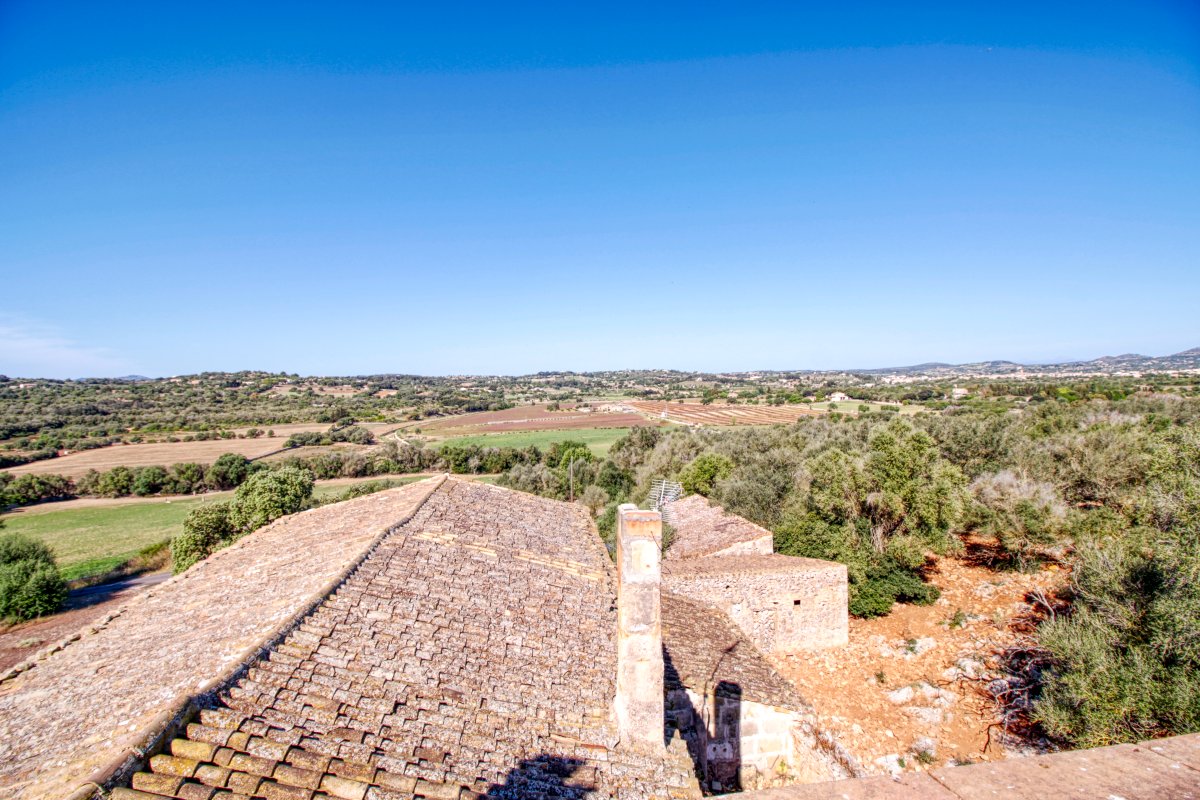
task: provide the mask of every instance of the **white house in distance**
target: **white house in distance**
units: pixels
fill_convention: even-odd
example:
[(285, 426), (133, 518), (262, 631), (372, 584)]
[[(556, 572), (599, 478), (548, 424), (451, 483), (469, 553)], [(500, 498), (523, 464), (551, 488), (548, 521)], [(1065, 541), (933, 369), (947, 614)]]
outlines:
[(846, 402), (852, 400), (849, 396), (842, 392), (833, 392), (828, 397), (829, 402)]

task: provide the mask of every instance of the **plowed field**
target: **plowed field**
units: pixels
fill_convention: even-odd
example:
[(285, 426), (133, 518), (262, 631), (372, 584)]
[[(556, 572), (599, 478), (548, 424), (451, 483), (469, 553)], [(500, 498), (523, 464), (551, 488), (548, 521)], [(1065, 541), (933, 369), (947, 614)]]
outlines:
[[(193, 462), (210, 464), (223, 453), (238, 453), (253, 459), (282, 449), (289, 435), (303, 431), (326, 431), (330, 426), (326, 423), (297, 423), (259, 426), (273, 429), (276, 435), (272, 438), (223, 439), (187, 442), (164, 442), (111, 446), (78, 452), (13, 467), (5, 470), (14, 474), (58, 474), (74, 478), (82, 475), (90, 469), (105, 471), (117, 466), (134, 467), (156, 465), (168, 466), (180, 462)], [(362, 427), (369, 429), (378, 436), (396, 427), (394, 423), (363, 423)]]
[(424, 420), (412, 426), (421, 428), (421, 432), (439, 436), (454, 436), (512, 431), (562, 430), (578, 430), (600, 428), (624, 428), (647, 424), (648, 420), (640, 414), (633, 412), (588, 411), (566, 408), (556, 411), (549, 411), (545, 404), (520, 406), (500, 411), (478, 412), (430, 420)]
[(621, 404), (645, 415), (649, 418), (680, 424), (724, 426), (789, 424), (802, 417), (821, 415), (826, 412), (817, 411), (801, 406), (720, 405), (713, 404), (641, 401), (628, 401)]

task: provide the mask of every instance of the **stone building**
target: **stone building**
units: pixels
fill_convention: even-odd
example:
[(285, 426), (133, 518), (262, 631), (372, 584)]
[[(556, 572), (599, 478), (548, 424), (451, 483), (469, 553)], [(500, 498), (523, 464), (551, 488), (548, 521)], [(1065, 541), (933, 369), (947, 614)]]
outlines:
[(284, 518), (134, 599), (118, 612), (0, 676), (0, 797), (135, 800), (408, 800), (412, 798), (539, 797), (691, 798), (708, 789), (752, 788), (797, 780), (827, 780), (847, 775), (835, 746), (817, 733), (806, 705), (742, 629), (720, 609), (663, 590), (659, 558), (661, 529), (657, 513), (622, 510), (617, 564), (612, 562), (583, 507), (445, 476)]
[(694, 494), (668, 505), (676, 537), (666, 552), (663, 570), (666, 590), (724, 611), (763, 652), (774, 654), (842, 646), (848, 641), (848, 595), (846, 566), (833, 562), (774, 554), (771, 532), (710, 504), (704, 498)]

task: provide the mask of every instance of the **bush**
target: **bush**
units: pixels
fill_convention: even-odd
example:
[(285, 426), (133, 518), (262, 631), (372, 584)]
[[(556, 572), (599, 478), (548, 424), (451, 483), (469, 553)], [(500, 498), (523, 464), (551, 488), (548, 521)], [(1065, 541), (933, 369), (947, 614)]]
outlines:
[(294, 467), (284, 467), (277, 470), (260, 471), (253, 474), (239, 486), (230, 507), (229, 516), (230, 523), (240, 534), (252, 531), (287, 514), (303, 509), (312, 496), (313, 479), (310, 473)]
[(234, 453), (227, 453), (220, 456), (208, 470), (205, 476), (205, 482), (212, 488), (220, 490), (228, 490), (239, 486), (247, 477), (250, 471), (250, 462), (244, 456)]
[(43, 475), (33, 474), (24, 474), (6, 481), (0, 489), (0, 507), (8, 505), (22, 506), (49, 500), (65, 499), (73, 495), (74, 487), (70, 479), (60, 475), (50, 474)]
[(168, 481), (168, 474), (165, 468), (158, 466), (148, 466), (138, 469), (135, 473), (132, 489), (132, 493), (138, 496), (148, 496), (161, 494)]
[(589, 485), (582, 493), (580, 497), (581, 502), (586, 505), (594, 517), (608, 502), (610, 498), (608, 493), (604, 489), (597, 485)]
[(67, 587), (57, 568), (52, 551), (43, 543), (19, 534), (0, 534), (0, 618), (25, 620), (57, 611), (67, 596)]
[(733, 461), (724, 456), (713, 453), (705, 453), (696, 458), (679, 473), (679, 480), (685, 490), (689, 493), (702, 495), (706, 497), (711, 494), (716, 483), (730, 476), (734, 468)]
[(982, 475), (970, 484), (976, 503), (969, 516), (969, 522), (980, 532), (996, 539), (1008, 564), (1019, 569), (1027, 569), (1041, 560), (1062, 555), (1052, 550), (1053, 546), (1061, 543), (1067, 524), (1067, 508), (1057, 497), (1051, 484), (1035, 481), (1008, 470)]
[(230, 504), (226, 502), (203, 505), (191, 511), (185, 519), (183, 525), (183, 532), (174, 537), (171, 542), (172, 570), (177, 574), (234, 540), (234, 529), (230, 521)]
[(1200, 731), (1200, 531), (1193, 529), (1177, 536), (1148, 529), (1138, 529), (1104, 542), (1081, 548), (1073, 576), (1074, 603), (1070, 615), (1053, 619), (1041, 626), (1038, 638), (1053, 660), (1035, 709), (1035, 717), (1049, 733), (1078, 747), (1092, 747)]
[(134, 480), (134, 472), (126, 466), (119, 466), (102, 473), (98, 477), (95, 490), (97, 494), (107, 497), (120, 497), (129, 495), (132, 491)]

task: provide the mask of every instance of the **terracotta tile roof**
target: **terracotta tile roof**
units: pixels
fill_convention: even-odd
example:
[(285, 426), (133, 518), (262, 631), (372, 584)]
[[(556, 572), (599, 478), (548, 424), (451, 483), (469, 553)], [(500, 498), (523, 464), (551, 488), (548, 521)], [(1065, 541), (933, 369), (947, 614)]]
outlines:
[(842, 568), (838, 563), (815, 559), (774, 554), (768, 555), (737, 555), (663, 561), (663, 576), (684, 576), (714, 574), (752, 574), (798, 572), (810, 573), (815, 570), (834, 570)]
[(716, 609), (665, 591), (661, 597), (667, 688), (687, 688), (702, 696), (716, 689), (722, 683), (739, 687), (742, 699), (776, 707), (802, 711), (809, 708), (794, 686), (774, 669), (767, 658), (744, 635), (728, 616)]
[(667, 559), (695, 558), (710, 555), (732, 548), (750, 551), (756, 549), (752, 543), (760, 542), (761, 552), (771, 553), (773, 537), (771, 532), (739, 516), (726, 513), (721, 507), (712, 505), (702, 495), (690, 495), (673, 502), (667, 507), (675, 537), (665, 554)]
[(440, 479), (435, 479), (287, 517), (250, 535), (176, 577), (136, 597), (117, 614), (80, 633), (75, 641), (37, 661), (35, 666), (0, 683), (0, 798), (64, 797), (94, 773), (143, 743), (148, 729), (166, 724), (160, 717), (198, 691), (205, 682), (227, 675), (299, 612), (331, 590), (329, 584), (351, 567), (386, 529), (416, 509)]
[(225, 692), (169, 748), (132, 779), (132, 790), (114, 791), (114, 800), (174, 797), (183, 800), (398, 800), (416, 797), (582, 797), (585, 789), (607, 797), (687, 797), (700, 795), (684, 748), (646, 753), (617, 744), (611, 712), (616, 678), (614, 568), (582, 507), (452, 478), (432, 494), (411, 520), (387, 538), (334, 594)]

